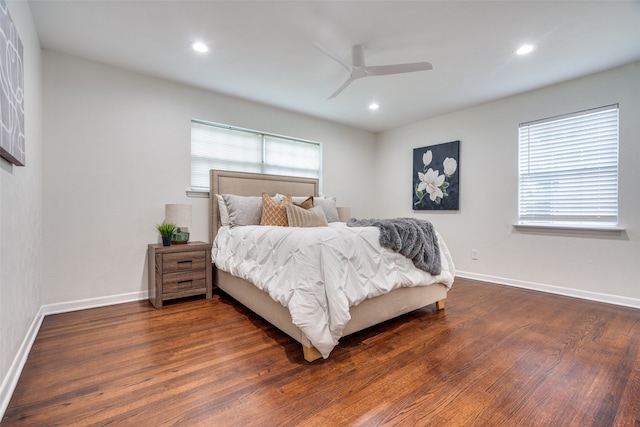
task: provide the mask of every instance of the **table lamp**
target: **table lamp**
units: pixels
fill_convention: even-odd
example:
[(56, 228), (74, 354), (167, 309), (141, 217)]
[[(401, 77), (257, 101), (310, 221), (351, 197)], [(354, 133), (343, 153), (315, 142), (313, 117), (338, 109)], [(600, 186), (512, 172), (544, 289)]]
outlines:
[(191, 226), (192, 216), (192, 206), (185, 204), (165, 204), (165, 223), (173, 223), (176, 227), (171, 239), (172, 243), (178, 243), (176, 244), (187, 243), (189, 240), (189, 227)]

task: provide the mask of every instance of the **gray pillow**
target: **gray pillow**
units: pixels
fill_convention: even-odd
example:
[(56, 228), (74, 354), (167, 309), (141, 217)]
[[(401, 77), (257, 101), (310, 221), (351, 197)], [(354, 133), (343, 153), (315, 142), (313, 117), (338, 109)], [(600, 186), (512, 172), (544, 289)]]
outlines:
[(229, 226), (233, 227), (247, 225), (259, 225), (260, 223), (262, 212), (262, 198), (255, 196), (240, 196), (227, 194), (223, 194), (222, 196), (225, 202), (228, 213), (229, 221)]
[(336, 198), (321, 198), (317, 197), (319, 198), (314, 198), (314, 206), (320, 206), (323, 210), (325, 214), (326, 218), (329, 223), (334, 222), (338, 222), (339, 218), (336, 205)]

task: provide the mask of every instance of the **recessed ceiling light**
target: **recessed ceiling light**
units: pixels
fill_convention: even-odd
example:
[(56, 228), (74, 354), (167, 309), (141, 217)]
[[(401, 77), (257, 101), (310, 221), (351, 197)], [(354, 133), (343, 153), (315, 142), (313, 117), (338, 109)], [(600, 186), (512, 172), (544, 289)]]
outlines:
[(196, 51), (202, 53), (204, 53), (208, 51), (208, 46), (202, 42), (196, 42), (192, 44), (192, 48)]
[(525, 55), (530, 53), (535, 50), (535, 46), (530, 44), (524, 44), (516, 50), (516, 54), (521, 55)]
[(379, 109), (380, 105), (374, 102), (370, 104), (369, 107), (370, 110), (375, 110)]

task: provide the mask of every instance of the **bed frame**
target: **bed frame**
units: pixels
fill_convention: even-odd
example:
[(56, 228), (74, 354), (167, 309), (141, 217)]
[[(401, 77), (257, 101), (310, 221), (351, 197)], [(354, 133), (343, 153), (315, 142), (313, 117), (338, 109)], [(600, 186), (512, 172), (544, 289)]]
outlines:
[[(318, 179), (291, 177), (251, 173), (210, 170), (210, 221), (209, 226), (210, 242), (213, 242), (220, 223), (220, 219), (216, 194), (234, 194), (242, 196), (260, 196), (264, 191), (271, 195), (277, 193), (298, 196), (318, 195), (319, 183)], [(447, 289), (443, 284), (406, 288), (399, 288), (379, 297), (366, 300), (350, 309), (351, 319), (344, 329), (343, 336), (348, 335), (409, 312), (435, 303), (438, 310), (444, 309)], [(268, 294), (246, 281), (218, 269), (213, 264), (213, 276), (217, 287), (297, 341), (302, 344), (304, 359), (310, 362), (321, 358), (321, 354), (311, 343), (298, 327), (293, 324), (288, 309), (272, 299)]]

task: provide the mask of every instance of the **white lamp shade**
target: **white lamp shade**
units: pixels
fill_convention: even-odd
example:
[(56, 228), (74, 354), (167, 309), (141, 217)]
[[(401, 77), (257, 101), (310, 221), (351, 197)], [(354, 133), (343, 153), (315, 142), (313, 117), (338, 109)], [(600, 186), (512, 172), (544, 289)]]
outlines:
[(191, 227), (192, 217), (192, 205), (182, 204), (165, 204), (165, 222), (169, 223), (173, 223), (176, 227), (183, 228), (187, 228)]

